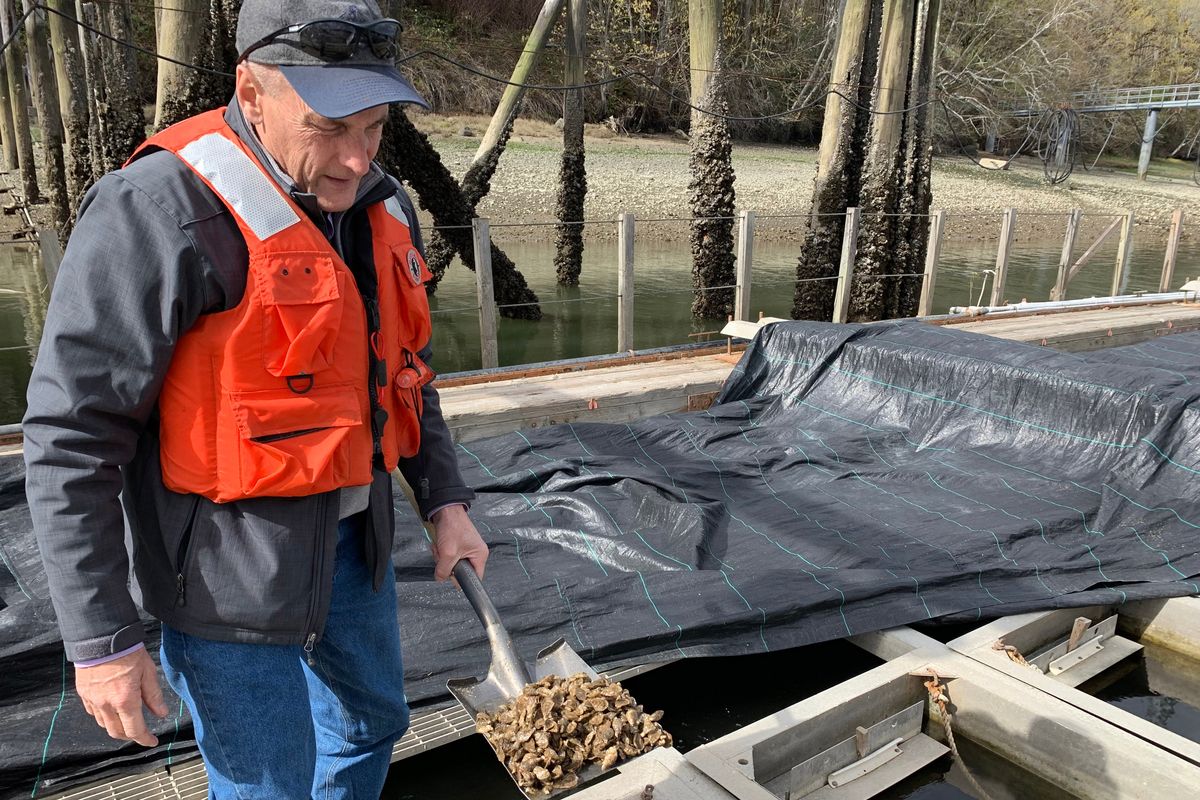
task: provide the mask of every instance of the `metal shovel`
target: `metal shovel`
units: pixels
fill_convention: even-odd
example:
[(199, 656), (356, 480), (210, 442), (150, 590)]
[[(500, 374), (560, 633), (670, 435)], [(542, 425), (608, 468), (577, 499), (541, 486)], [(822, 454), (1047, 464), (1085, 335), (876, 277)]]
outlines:
[[(526, 685), (550, 675), (556, 675), (564, 679), (581, 672), (586, 673), (594, 681), (599, 675), (561, 638), (538, 653), (532, 663), (525, 662), (517, 653), (512, 639), (503, 624), (481, 581), (467, 560), (461, 560), (453, 568), (453, 575), (485, 628), (491, 652), (491, 662), (485, 678), (455, 678), (447, 681), (447, 688), (474, 720), (480, 711), (495, 715), (502, 705), (518, 697)], [(578, 773), (580, 786), (603, 772), (598, 764), (592, 764)], [(538, 798), (552, 797), (569, 790), (557, 790), (548, 794), (537, 793)]]

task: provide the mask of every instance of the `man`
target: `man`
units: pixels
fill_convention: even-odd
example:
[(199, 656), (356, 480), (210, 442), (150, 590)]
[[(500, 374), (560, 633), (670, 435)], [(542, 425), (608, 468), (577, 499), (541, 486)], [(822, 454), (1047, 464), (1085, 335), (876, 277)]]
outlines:
[(389, 103), (424, 103), (393, 66), (400, 24), (383, 18), (375, 2), (245, 0), (239, 18), (236, 94), (229, 107), (184, 121), (147, 141), (124, 168), (100, 180), (84, 201), (55, 286), (24, 421), (28, 496), (63, 639), (84, 707), (113, 738), (153, 745), (142, 711), (167, 714), (129, 584), (128, 537), (140, 605), (162, 622), (161, 662), (168, 681), (189, 707), (215, 798), (379, 797), (393, 743), (407, 728), (391, 553), (393, 532), (391, 469), (399, 467), (435, 530), (435, 578), (444, 581), (462, 558), (482, 576), (487, 550), (465, 511), (473, 495), (461, 480), (429, 370), (429, 315), (417, 214), (398, 182), (373, 165)]

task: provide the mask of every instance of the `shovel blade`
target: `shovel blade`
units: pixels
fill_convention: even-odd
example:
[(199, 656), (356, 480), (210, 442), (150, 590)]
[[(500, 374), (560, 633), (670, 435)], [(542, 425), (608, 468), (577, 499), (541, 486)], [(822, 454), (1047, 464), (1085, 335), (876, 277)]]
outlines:
[[(447, 683), (447, 688), (474, 720), (481, 711), (495, 716), (502, 705), (515, 699), (517, 695), (506, 689), (490, 668), (488, 675), (481, 679), (477, 678), (450, 679)], [(533, 682), (554, 674), (564, 679), (581, 672), (587, 674), (592, 681), (600, 676), (561, 638), (538, 653), (533, 664), (527, 666)], [(603, 773), (598, 764), (593, 764), (578, 773), (580, 787)], [(532, 795), (522, 789), (526, 797), (545, 800), (573, 790), (555, 790), (548, 794), (539, 793)]]

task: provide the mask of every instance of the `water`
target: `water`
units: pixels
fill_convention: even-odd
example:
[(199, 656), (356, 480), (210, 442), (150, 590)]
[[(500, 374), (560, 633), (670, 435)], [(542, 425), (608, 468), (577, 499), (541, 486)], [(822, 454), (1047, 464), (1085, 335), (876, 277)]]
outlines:
[(1194, 741), (1200, 742), (1200, 672), (1195, 661), (1182, 656), (1168, 649), (1147, 644), (1143, 652), (1082, 685), (1080, 689), (1144, 719)]
[[(506, 241), (507, 228), (493, 227), (494, 239), (515, 261), (543, 302), (544, 318), (537, 322), (501, 319), (499, 353), (502, 366), (610, 353), (616, 349), (616, 242), (592, 241), (586, 246), (581, 286), (566, 289), (555, 284), (552, 243)], [(717, 320), (694, 320), (690, 313), (690, 252), (685, 239), (666, 241), (644, 234), (636, 239), (635, 310), (635, 346), (640, 349), (697, 341), (688, 334), (717, 330), (724, 324)], [(24, 412), (24, 393), (30, 370), (31, 346), (40, 338), (46, 299), (45, 285), (33, 253), (26, 246), (0, 246), (0, 425), (18, 421)], [(435, 367), (442, 373), (480, 368), (479, 330), (473, 273), (453, 263), (431, 304), (434, 310)], [(974, 304), (984, 287), (984, 303), (990, 296), (990, 281), (985, 288), (983, 270), (994, 267), (996, 243), (948, 236), (944, 244), (933, 309), (940, 314), (953, 305)], [(788, 317), (792, 302), (797, 243), (760, 240), (755, 245), (751, 306), (753, 314)], [(1018, 241), (1011, 256), (1007, 295), (1011, 299), (1045, 300), (1055, 280), (1061, 241)], [(1157, 290), (1166, 235), (1139, 234), (1135, 239), (1128, 291)], [(1113, 236), (1070, 285), (1069, 298), (1109, 294), (1116, 244)], [(1181, 244), (1177, 273), (1179, 281), (1200, 271), (1200, 239)]]

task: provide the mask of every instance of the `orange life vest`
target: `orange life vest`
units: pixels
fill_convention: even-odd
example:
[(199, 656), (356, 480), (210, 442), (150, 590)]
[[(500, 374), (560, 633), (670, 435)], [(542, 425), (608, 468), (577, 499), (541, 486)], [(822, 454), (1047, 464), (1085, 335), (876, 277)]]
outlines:
[(420, 442), (421, 388), (435, 376), (416, 354), (430, 341), (431, 323), (424, 282), (431, 276), (412, 240), (407, 216), (395, 195), (368, 208), (377, 283), (377, 303), (363, 299), (353, 275), (322, 232), (270, 176), (223, 119), (224, 108), (182, 121), (145, 141), (131, 159), (152, 147), (174, 152), (222, 200), (238, 224), (249, 252), (247, 284), (241, 302), (232, 309), (205, 315), (179, 339), (159, 398), (162, 475), (166, 486), (173, 491), (198, 494), (218, 502), (269, 496), (303, 496), (371, 482), (374, 462), (391, 471), (400, 458), (415, 455)]

